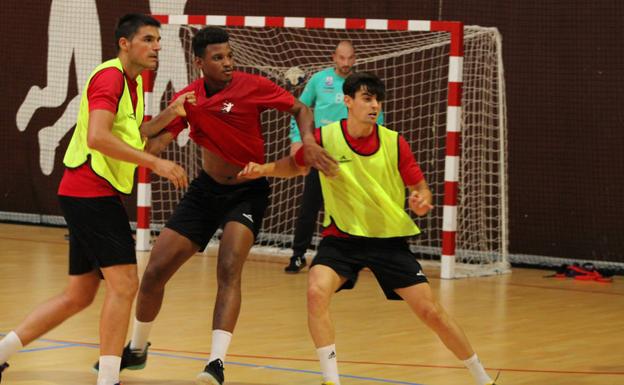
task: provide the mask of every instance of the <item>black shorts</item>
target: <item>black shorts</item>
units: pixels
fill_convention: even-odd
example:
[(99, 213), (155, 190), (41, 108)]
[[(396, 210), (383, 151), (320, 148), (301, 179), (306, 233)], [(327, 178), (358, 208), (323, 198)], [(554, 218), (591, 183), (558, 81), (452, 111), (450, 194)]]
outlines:
[(125, 264), (136, 264), (135, 244), (129, 223), (129, 219), (120, 197), (116, 196), (86, 198), (59, 196), (59, 200), (69, 231), (69, 275), (80, 275), (101, 268)]
[(418, 284), (428, 282), (416, 257), (410, 250), (405, 238), (393, 238), (387, 239), (354, 237), (350, 238), (327, 237), (322, 239), (318, 247), (317, 253), (311, 265), (324, 265), (330, 267), (339, 275), (347, 280), (337, 291), (344, 289), (351, 289), (355, 286), (359, 271), (366, 266), (373, 272), (387, 299), (400, 301), (401, 297), (393, 290)]
[(253, 233), (255, 238), (260, 230), (266, 209), (269, 203), (270, 188), (268, 180), (264, 178), (253, 180), (235, 185), (222, 185), (215, 181), (203, 170), (200, 175), (191, 182), (188, 190), (175, 209), (172, 215), (166, 223), (166, 227), (175, 231), (189, 239), (203, 250), (218, 228), (231, 221), (238, 222), (248, 227)]

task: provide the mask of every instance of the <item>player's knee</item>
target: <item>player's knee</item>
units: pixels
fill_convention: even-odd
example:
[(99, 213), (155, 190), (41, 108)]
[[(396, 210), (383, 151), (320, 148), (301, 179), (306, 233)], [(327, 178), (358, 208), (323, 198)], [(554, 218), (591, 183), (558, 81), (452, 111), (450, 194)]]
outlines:
[(431, 327), (437, 327), (443, 324), (445, 319), (445, 314), (441, 308), (441, 307), (432, 302), (427, 302), (417, 311), (418, 315), (425, 323)]
[(140, 288), (141, 292), (148, 291), (153, 291), (157, 287), (161, 286), (160, 284), (162, 280), (161, 278), (162, 274), (156, 269), (151, 269), (149, 268), (145, 270), (142, 279)]
[(166, 266), (158, 264), (148, 264), (148, 265), (142, 277), (141, 284), (140, 288), (141, 292), (148, 292), (159, 291), (163, 290), (168, 280), (172, 274), (167, 270)]
[(231, 286), (240, 285), (242, 273), (242, 264), (240, 261), (245, 258), (241, 255), (238, 255), (234, 253), (230, 253), (232, 254), (220, 256), (218, 261), (217, 274), (218, 286)]
[(83, 290), (85, 291), (71, 291), (64, 293), (63, 300), (66, 308), (73, 312), (77, 312), (82, 310), (89, 306), (93, 301), (95, 297), (95, 291)]
[(107, 290), (110, 290), (112, 294), (118, 297), (126, 299), (134, 299), (135, 296), (138, 290), (138, 277), (135, 275), (129, 275), (121, 277), (116, 277), (116, 279), (107, 286)]
[(322, 311), (328, 307), (331, 293), (329, 293), (327, 289), (319, 285), (314, 283), (309, 283), (307, 291), (307, 295), (308, 311), (312, 313)]

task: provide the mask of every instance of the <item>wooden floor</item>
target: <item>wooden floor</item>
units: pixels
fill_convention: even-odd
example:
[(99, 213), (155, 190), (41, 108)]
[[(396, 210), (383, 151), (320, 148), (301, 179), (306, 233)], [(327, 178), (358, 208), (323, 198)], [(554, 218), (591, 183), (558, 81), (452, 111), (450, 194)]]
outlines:
[[(515, 268), (512, 275), (447, 281), (436, 279), (433, 271), (430, 275), (432, 286), (446, 308), (461, 324), (490, 374), (500, 372), (499, 385), (624, 385), (624, 278), (619, 277), (611, 284), (542, 278), (548, 271)], [(386, 302), (371, 273), (364, 271), (355, 290), (336, 294), (332, 307), (337, 334), (337, 346), (343, 385), (367, 384), (473, 385), (468, 372), (416, 318), (403, 302)], [(265, 256), (250, 256), (245, 268), (242, 311), (226, 362), (226, 385), (319, 385), (321, 380), (314, 350), (306, 325), (305, 294), (307, 272), (293, 276), (283, 274), (284, 259)], [(122, 373), (123, 385), (191, 385), (195, 376), (204, 366), (209, 353), (212, 306), (215, 295), (215, 253), (194, 256), (168, 284), (164, 305), (151, 335), (152, 349), (146, 370)], [(61, 290), (66, 283), (67, 247), (64, 229), (0, 224), (0, 333), (7, 334), (35, 306)], [(98, 357), (98, 316), (103, 296), (101, 291), (94, 305), (14, 356), (3, 380), (2, 385), (94, 384), (96, 377), (89, 369)]]

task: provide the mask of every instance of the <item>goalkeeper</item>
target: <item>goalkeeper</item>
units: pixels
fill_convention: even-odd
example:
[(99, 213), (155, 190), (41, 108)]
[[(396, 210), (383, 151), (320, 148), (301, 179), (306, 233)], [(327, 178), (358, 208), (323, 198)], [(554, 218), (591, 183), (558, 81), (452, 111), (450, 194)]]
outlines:
[[(356, 59), (356, 53), (351, 41), (343, 40), (338, 43), (332, 56), (333, 67), (327, 68), (312, 75), (299, 99), (304, 104), (312, 108), (314, 112), (315, 127), (320, 127), (347, 117), (347, 111), (343, 101), (344, 97), (342, 87), (346, 77), (353, 73)], [(293, 247), (293, 253), (289, 263), (285, 268), (286, 273), (297, 273), (306, 266), (305, 253), (311, 243), (313, 235), (317, 227), (317, 216), (322, 204), (322, 196), (317, 169), (311, 169), (305, 177), (302, 201), (295, 224)], [(289, 135), (291, 142), (291, 154), (295, 153), (302, 145), (296, 120), (291, 119), (291, 130)], [(380, 110), (376, 123), (383, 124), (383, 114)]]
[[(426, 215), (432, 208), (432, 194), (406, 141), (396, 132), (376, 124), (385, 92), (384, 84), (374, 74), (356, 73), (347, 78), (343, 86), (344, 98), (348, 111), (347, 119), (327, 125), (316, 131), (316, 139), (339, 163), (337, 177), (320, 176), (325, 209), (323, 237), (311, 266), (308, 281), (308, 322), (311, 335), (317, 350), (325, 385), (339, 385), (334, 330), (329, 311), (330, 301), (334, 292), (354, 287), (360, 270), (366, 266), (372, 271), (388, 299), (403, 299), (415, 313), (467, 367), (478, 385), (493, 385), (494, 383), (484, 370), (462, 329), (434, 298), (427, 279), (406, 241), (408, 237), (416, 235), (421, 232), (404, 209), (407, 188), (409, 192), (408, 204), (411, 211), (420, 216)], [(250, 163), (239, 174), (248, 178), (267, 177), (290, 177), (305, 173), (307, 164), (299, 151), (293, 155), (265, 165)]]

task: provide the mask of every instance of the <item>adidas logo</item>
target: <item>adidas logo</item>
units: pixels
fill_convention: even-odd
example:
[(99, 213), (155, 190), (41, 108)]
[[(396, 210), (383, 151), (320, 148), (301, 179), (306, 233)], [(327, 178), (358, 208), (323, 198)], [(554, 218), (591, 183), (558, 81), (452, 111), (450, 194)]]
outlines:
[(336, 358), (336, 354), (335, 351), (333, 351), (329, 354), (328, 359), (332, 359)]
[(351, 160), (353, 159), (348, 159), (346, 156), (342, 155), (338, 160), (339, 163), (345, 163), (353, 161)]
[(250, 222), (254, 223), (253, 218), (251, 214), (247, 214), (243, 213), (242, 216), (243, 216), (249, 220)]

